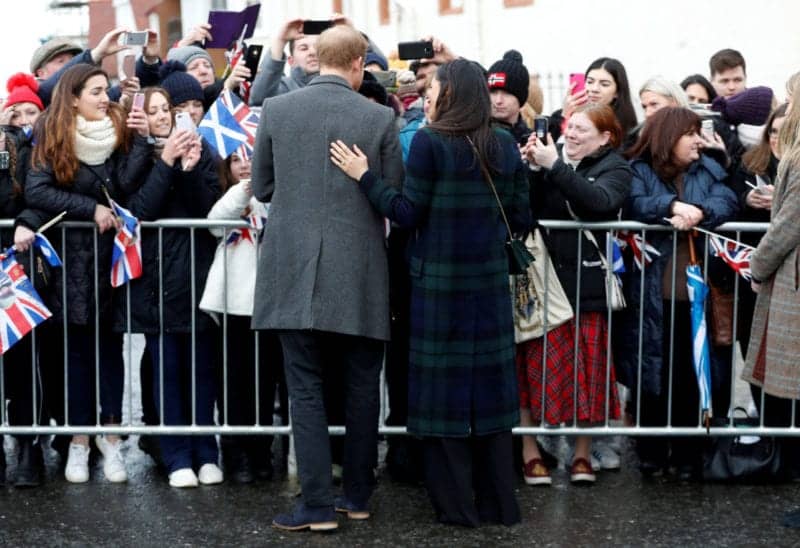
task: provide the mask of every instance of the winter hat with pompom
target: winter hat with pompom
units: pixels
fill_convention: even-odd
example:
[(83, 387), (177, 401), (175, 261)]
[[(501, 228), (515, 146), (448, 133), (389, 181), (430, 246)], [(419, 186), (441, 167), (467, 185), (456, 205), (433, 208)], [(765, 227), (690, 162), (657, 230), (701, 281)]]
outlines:
[(186, 72), (186, 66), (182, 63), (178, 61), (169, 61), (160, 68), (159, 73), (161, 80), (161, 85), (169, 94), (172, 106), (177, 106), (189, 100), (196, 100), (203, 102), (204, 98), (204, 94), (199, 82), (191, 75)]
[(515, 96), (518, 100), (520, 106), (524, 105), (527, 100), (529, 91), (529, 73), (527, 69), (523, 64), (523, 59), (521, 54), (517, 51), (512, 49), (506, 52), (501, 60), (497, 61), (489, 68), (487, 80), (490, 90), (501, 89)]
[(39, 86), (33, 75), (20, 72), (15, 74), (8, 79), (6, 87), (9, 94), (2, 108), (6, 108), (16, 104), (28, 102), (37, 106), (40, 110), (44, 110), (44, 106), (41, 100), (37, 94)]
[(765, 124), (772, 108), (773, 94), (771, 88), (764, 86), (749, 88), (729, 98), (718, 96), (712, 103), (711, 109), (720, 113), (727, 122), (734, 125), (743, 124), (759, 126)]

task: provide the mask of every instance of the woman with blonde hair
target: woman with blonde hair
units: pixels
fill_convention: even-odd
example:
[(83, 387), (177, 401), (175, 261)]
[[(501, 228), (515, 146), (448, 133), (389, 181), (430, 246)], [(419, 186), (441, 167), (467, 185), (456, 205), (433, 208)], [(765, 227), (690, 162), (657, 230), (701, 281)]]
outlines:
[[(790, 426), (793, 414), (793, 400), (800, 398), (800, 367), (796, 358), (800, 350), (800, 325), (796, 320), (800, 307), (800, 295), (797, 291), (797, 265), (799, 260), (800, 236), (797, 219), (800, 214), (800, 108), (789, 108), (778, 136), (778, 150), (780, 157), (772, 198), (770, 224), (750, 259), (752, 276), (751, 287), (757, 293), (755, 309), (745, 367), (742, 376), (744, 380), (762, 388), (765, 400), (764, 411), (768, 411), (773, 426)], [(788, 471), (793, 477), (797, 477), (798, 447), (794, 441), (786, 440), (783, 447), (788, 453), (787, 462), (795, 468)], [(793, 94), (793, 106), (800, 102), (800, 86), (795, 86)]]

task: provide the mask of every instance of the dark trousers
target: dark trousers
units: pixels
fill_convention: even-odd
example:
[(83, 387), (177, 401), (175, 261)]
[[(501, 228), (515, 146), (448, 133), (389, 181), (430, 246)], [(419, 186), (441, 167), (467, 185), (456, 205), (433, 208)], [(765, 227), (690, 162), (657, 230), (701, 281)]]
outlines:
[(513, 471), (512, 442), (510, 431), (496, 434), (466, 438), (424, 438), (424, 454), (426, 486), (438, 520), (443, 523), (476, 527), (482, 523), (494, 523), (508, 526), (521, 522), (520, 511), (514, 494), (515, 480)]
[[(96, 338), (94, 326), (71, 325), (67, 330), (68, 353), (68, 420), (70, 425), (96, 425), (97, 401), (96, 395), (99, 388), (101, 414), (99, 424), (116, 424), (121, 422), (124, 375), (124, 364), (122, 354), (122, 334), (101, 327)], [(95, 353), (96, 345), (100, 353)]]
[[(263, 425), (273, 425), (276, 392), (280, 395), (283, 411), (287, 415), (282, 422), (286, 425), (288, 417), (287, 391), (284, 377), (281, 345), (276, 333), (271, 331), (254, 331), (250, 329), (251, 317), (227, 315), (227, 343), (223, 349), (227, 354), (227, 388), (224, 382), (226, 373), (221, 360), (218, 369), (218, 409), (220, 423), (232, 425)], [(226, 446), (248, 451), (252, 457), (269, 459), (273, 436), (256, 435), (252, 436), (225, 436), (223, 442)], [(256, 341), (258, 345), (258, 359), (256, 362)], [(256, 411), (256, 399), (259, 404)]]
[[(146, 335), (147, 347), (151, 354), (153, 365), (153, 397), (165, 425), (189, 425), (192, 421), (192, 346), (191, 333), (163, 334), (163, 411), (161, 407), (160, 335)], [(182, 468), (199, 467), (207, 463), (218, 464), (218, 450), (214, 435), (184, 436), (165, 435), (158, 438), (165, 467), (169, 473)], [(208, 333), (197, 332), (195, 343), (195, 417), (197, 425), (214, 425), (214, 404), (216, 389), (213, 367), (213, 339)]]
[(32, 341), (32, 336), (29, 334), (8, 350), (3, 356), (2, 371), (4, 375), (5, 390), (4, 399), (9, 400), (8, 409), (8, 421), (10, 425), (21, 426), (32, 426), (36, 424), (42, 424), (43, 416), (41, 405), (43, 387), (38, 366), (33, 356)]
[(323, 395), (323, 377), (332, 356), (334, 365), (341, 364), (340, 375), (344, 376), (346, 384), (346, 431), (343, 465), (343, 483), (345, 496), (356, 505), (365, 505), (375, 487), (374, 469), (377, 465), (377, 433), (379, 406), (379, 379), (384, 345), (381, 341), (360, 337), (315, 331), (283, 331), (279, 335), (283, 351), (286, 380), (289, 392), (291, 416), (298, 468), (304, 502), (308, 507), (331, 507), (333, 503), (330, 448)]
[[(696, 426), (700, 425), (699, 394), (692, 353), (693, 344), (689, 306), (688, 302), (675, 302), (675, 309), (671, 398), (671, 414), (669, 408), (670, 379), (669, 374), (670, 340), (670, 327), (672, 323), (669, 301), (663, 301), (664, 322), (662, 354), (663, 358), (663, 367), (661, 379), (661, 393), (657, 396), (650, 394), (643, 395), (641, 403), (641, 426), (666, 426), (668, 416), (672, 426)], [(690, 437), (642, 436), (637, 439), (637, 450), (640, 460), (663, 466), (670, 464), (677, 466), (699, 466), (705, 439), (696, 436)], [(730, 347), (714, 349), (720, 366), (712, 369), (712, 405), (715, 416), (725, 416), (730, 404)], [(632, 401), (637, 401), (634, 393)]]

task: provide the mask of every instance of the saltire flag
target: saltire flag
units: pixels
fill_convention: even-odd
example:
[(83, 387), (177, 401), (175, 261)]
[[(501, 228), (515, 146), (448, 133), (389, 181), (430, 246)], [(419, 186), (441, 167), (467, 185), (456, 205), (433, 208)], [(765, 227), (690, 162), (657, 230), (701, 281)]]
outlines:
[(111, 287), (118, 287), (142, 275), (141, 227), (138, 219), (128, 210), (122, 207), (111, 199), (110, 203), (115, 214), (121, 220), (122, 224), (114, 239), (114, 245), (112, 253), (111, 278)]
[(0, 355), (4, 353), (38, 325), (53, 315), (45, 306), (30, 280), (26, 275), (23, 268), (16, 260), (13, 253), (0, 255)]
[(721, 259), (743, 278), (747, 281), (751, 280), (752, 276), (750, 268), (750, 257), (754, 248), (729, 239), (722, 238), (718, 236), (709, 236), (709, 241), (711, 248), (713, 254)]
[(613, 271), (616, 274), (621, 274), (626, 272), (621, 248), (618, 240), (609, 233), (606, 233), (607, 240), (610, 240), (611, 252), (611, 259), (610, 263)]
[(41, 254), (50, 265), (56, 267), (62, 266), (62, 263), (56, 251), (46, 237), (42, 234), (37, 232), (35, 235), (35, 239), (33, 245), (39, 249)]
[(645, 239), (641, 233), (636, 233), (625, 230), (621, 230), (616, 233), (615, 239), (621, 249), (630, 248), (632, 252), (635, 265), (642, 271), (642, 260), (646, 264), (652, 263), (653, 259), (653, 255), (658, 256), (662, 254), (654, 247), (647, 243)]
[(243, 145), (248, 145), (251, 149), (254, 141), (244, 129), (235, 116), (231, 108), (239, 108), (239, 114), (243, 112), (242, 106), (249, 111), (242, 101), (228, 90), (224, 90), (211, 106), (200, 123), (198, 130), (200, 134), (217, 152), (222, 159), (226, 158), (236, 151)]
[(692, 337), (692, 346), (693, 360), (700, 397), (700, 403), (706, 417), (712, 417), (712, 407), (710, 361), (710, 355), (705, 312), (705, 302), (709, 289), (705, 282), (699, 264), (689, 264), (686, 268), (688, 297), (690, 302)]
[(247, 135), (247, 143), (251, 148), (254, 146), (256, 133), (258, 128), (260, 117), (260, 113), (252, 109), (235, 94), (226, 89), (220, 95), (220, 100), (227, 106), (229, 111), (234, 117), (239, 124), (241, 128)]

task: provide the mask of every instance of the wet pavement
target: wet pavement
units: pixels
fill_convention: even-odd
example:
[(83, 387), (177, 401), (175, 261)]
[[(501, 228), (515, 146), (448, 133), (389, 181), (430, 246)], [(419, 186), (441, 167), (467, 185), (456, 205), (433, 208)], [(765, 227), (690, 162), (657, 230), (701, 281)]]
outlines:
[(553, 487), (529, 487), (520, 482), (517, 493), (523, 516), (522, 524), (509, 528), (492, 526), (470, 529), (437, 524), (423, 488), (394, 483), (385, 473), (380, 475), (379, 485), (371, 502), (372, 518), (364, 523), (340, 519), (337, 533), (283, 533), (270, 528), (271, 517), (294, 506), (297, 486), (285, 478), (245, 486), (229, 484), (185, 490), (171, 489), (149, 458), (136, 447), (133, 436), (126, 444), (130, 478), (127, 484), (108, 484), (101, 469), (95, 465), (90, 482), (79, 486), (65, 481), (54, 459), (49, 460), (47, 482), (38, 489), (18, 490), (11, 487), (0, 488), (0, 546), (255, 546), (268, 545), (291, 546), (521, 546), (535, 544), (552, 545), (780, 545), (800, 545), (800, 532), (779, 527), (778, 519), (786, 510), (800, 504), (800, 483), (766, 486), (739, 486), (680, 483), (668, 477), (645, 481), (635, 469), (630, 448), (625, 449), (622, 471), (600, 473), (594, 487), (570, 486), (565, 469), (555, 470)]

